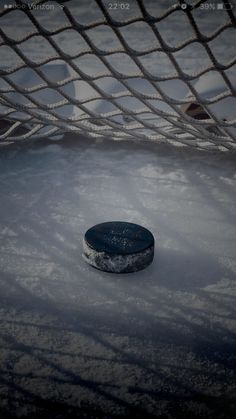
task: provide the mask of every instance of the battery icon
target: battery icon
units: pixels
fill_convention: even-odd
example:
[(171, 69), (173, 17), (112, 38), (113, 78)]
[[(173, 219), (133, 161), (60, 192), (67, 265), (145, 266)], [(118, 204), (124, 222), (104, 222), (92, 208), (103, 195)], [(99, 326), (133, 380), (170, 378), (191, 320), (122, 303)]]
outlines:
[(220, 10), (232, 10), (233, 8), (233, 4), (231, 3), (218, 3), (217, 5), (217, 9)]

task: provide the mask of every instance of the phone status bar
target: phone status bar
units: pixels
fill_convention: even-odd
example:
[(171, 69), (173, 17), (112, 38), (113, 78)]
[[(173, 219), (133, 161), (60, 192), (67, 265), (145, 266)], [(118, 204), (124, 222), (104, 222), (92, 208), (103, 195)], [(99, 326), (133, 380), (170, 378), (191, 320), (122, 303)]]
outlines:
[(201, 4), (196, 6), (192, 5), (188, 5), (190, 4), (183, 2), (182, 1), (180, 6), (182, 10), (190, 10), (195, 8), (196, 7), (201, 9), (202, 10), (214, 10), (225, 11), (223, 10), (229, 11), (233, 9), (234, 7), (233, 3), (231, 2), (216, 2), (218, 3), (212, 2), (207, 2), (201, 3)]

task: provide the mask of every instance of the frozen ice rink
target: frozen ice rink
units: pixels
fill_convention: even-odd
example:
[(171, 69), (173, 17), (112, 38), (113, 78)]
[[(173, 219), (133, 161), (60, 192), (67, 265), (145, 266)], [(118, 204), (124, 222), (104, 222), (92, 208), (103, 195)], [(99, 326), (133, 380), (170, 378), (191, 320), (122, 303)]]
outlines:
[[(146, 144), (89, 140), (69, 137), (57, 144), (43, 141), (30, 145), (2, 149), (0, 160), (0, 219), (1, 377), (0, 381), (1, 417), (58, 418), (115, 418), (119, 416), (139, 418), (235, 418), (235, 376), (236, 218), (235, 214), (236, 184), (235, 156), (225, 153), (211, 153)], [(141, 224), (152, 231), (157, 242), (154, 263), (144, 271), (121, 275), (104, 273), (86, 265), (82, 258), (82, 239), (85, 232), (91, 225), (108, 220), (123, 220)]]

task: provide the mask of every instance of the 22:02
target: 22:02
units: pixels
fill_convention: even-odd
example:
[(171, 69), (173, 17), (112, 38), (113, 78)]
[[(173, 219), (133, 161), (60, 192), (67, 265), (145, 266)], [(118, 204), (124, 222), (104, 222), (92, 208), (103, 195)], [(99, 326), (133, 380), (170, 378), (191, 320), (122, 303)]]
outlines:
[(128, 3), (120, 3), (114, 2), (116, 3), (109, 3), (108, 5), (108, 9), (110, 10), (114, 10), (118, 9), (127, 10), (130, 8), (130, 4)]

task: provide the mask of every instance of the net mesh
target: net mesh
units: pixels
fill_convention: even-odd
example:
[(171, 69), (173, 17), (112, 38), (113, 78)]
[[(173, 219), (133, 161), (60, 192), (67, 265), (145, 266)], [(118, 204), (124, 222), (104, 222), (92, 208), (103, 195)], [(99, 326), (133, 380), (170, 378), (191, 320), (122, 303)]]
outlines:
[[(9, 18), (20, 11), (27, 18), (32, 28), (30, 32), (22, 30), (20, 38), (9, 33), (0, 24), (1, 48), (7, 48), (18, 58), (10, 65), (4, 65), (3, 59), (0, 70), (0, 144), (35, 138), (53, 136), (69, 131), (97, 137), (106, 137), (116, 139), (154, 140), (185, 146), (207, 149), (234, 150), (236, 143), (236, 94), (234, 78), (236, 59), (225, 60), (225, 56), (216, 55), (211, 45), (219, 43), (222, 34), (230, 30), (230, 36), (235, 36), (236, 22), (234, 12), (227, 1), (222, 0), (222, 5), (226, 19), (209, 34), (202, 31), (196, 11), (204, 8), (206, 1), (195, 1), (185, 9), (181, 0), (174, 4), (158, 16), (151, 14), (143, 0), (133, 0), (138, 11), (137, 15), (126, 18), (118, 19), (111, 9), (115, 3), (96, 0), (90, 1), (90, 8), (97, 6), (100, 12), (100, 18), (95, 21), (87, 23), (81, 22), (73, 14), (68, 3), (60, 2), (60, 12), (63, 17), (59, 28), (50, 29), (41, 24), (39, 16), (35, 13), (37, 8), (49, 6), (57, 2), (34, 1), (34, 9), (26, 1), (16, 0), (11, 8), (7, 3), (0, 13), (0, 19)], [(170, 18), (177, 16), (183, 14), (191, 30), (191, 36), (172, 46), (165, 38), (160, 28)], [(208, 65), (191, 74), (185, 70), (181, 57), (181, 52), (196, 45), (202, 48), (207, 59)], [(23, 47), (33, 41), (35, 49), (37, 37), (44, 39), (50, 48), (51, 55), (35, 61)], [(83, 47), (75, 54), (68, 45), (66, 51), (56, 36), (68, 32), (79, 35), (79, 42)], [(152, 37), (152, 44), (144, 47), (137, 36), (126, 36), (127, 30), (137, 24), (144, 26), (143, 37), (148, 32)], [(107, 40), (116, 39), (113, 47), (92, 34), (104, 28), (109, 31)], [(160, 61), (153, 73), (144, 58), (155, 56)], [(86, 71), (81, 63), (84, 58), (93, 58), (100, 65), (99, 70), (88, 61), (89, 71)], [(120, 65), (127, 60), (128, 72)], [(169, 61), (165, 68), (163, 63)], [(169, 67), (173, 70), (168, 74)], [(194, 62), (194, 56), (189, 58)]]

